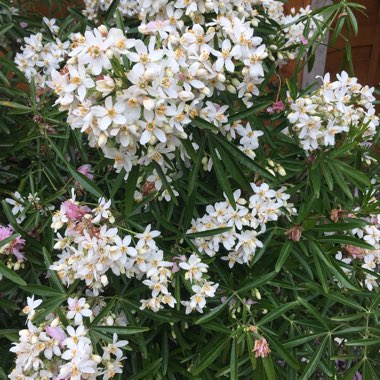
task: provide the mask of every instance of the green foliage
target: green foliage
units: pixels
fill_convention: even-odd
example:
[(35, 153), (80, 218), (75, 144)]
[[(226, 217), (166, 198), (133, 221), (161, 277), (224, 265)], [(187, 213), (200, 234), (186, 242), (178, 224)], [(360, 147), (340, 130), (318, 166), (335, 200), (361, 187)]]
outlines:
[[(223, 136), (215, 134), (215, 126), (197, 117), (192, 122), (193, 134), (199, 148), (196, 152), (192, 145), (184, 143), (187, 153), (194, 160), (191, 167), (181, 167), (182, 175), (174, 186), (180, 195), (176, 197), (160, 166), (152, 163), (149, 170), (156, 169), (171, 198), (169, 203), (159, 201), (157, 192), (153, 192), (137, 204), (133, 198), (137, 182), (147, 169), (136, 166), (124, 182), (124, 171), (117, 174), (109, 169), (110, 161), (88, 145), (85, 138), (66, 124), (64, 113), (57, 111), (53, 94), (46, 92), (36, 102), (36, 89), (13, 64), (13, 54), (28, 31), (18, 25), (25, 20), (31, 27), (38, 22), (38, 15), (12, 16), (5, 3), (0, 1), (5, 10), (0, 16), (0, 36), (6, 36), (9, 44), (0, 58), (0, 187), (3, 200), (15, 192), (39, 195), (39, 202), (26, 204), (25, 219), (20, 227), (7, 203), (3, 202), (2, 225), (12, 224), (15, 232), (8, 240), (20, 237), (26, 240), (27, 265), (16, 273), (0, 261), (0, 273), (4, 276), (0, 283), (0, 379), (11, 370), (13, 357), (9, 352), (9, 346), (25, 323), (20, 313), (26, 297), (33, 293), (44, 300), (36, 320), (41, 320), (52, 311), (58, 313), (66, 298), (84, 293), (83, 284), (76, 283), (65, 289), (55, 271), (49, 271), (49, 266), (56, 257), (51, 227), (52, 205), (57, 208), (62, 201), (70, 197), (70, 189), (75, 188), (85, 202), (92, 205), (102, 196), (112, 200), (117, 225), (128, 231), (140, 232), (150, 223), (163, 232), (159, 245), (167, 257), (196, 252), (192, 239), (227, 232), (229, 227), (187, 234), (192, 219), (203, 215), (206, 206), (222, 199), (224, 192), (232, 206), (236, 205), (233, 193), (238, 188), (250, 194), (250, 182), (264, 180), (279, 188), (286, 183), (299, 215), (282, 217), (273, 229), (268, 229), (262, 239), (265, 243), (250, 266), (235, 266), (231, 271), (225, 262), (208, 259), (210, 277), (218, 280), (221, 292), (208, 306), (203, 315), (185, 313), (177, 309), (154, 312), (140, 309), (139, 300), (149, 292), (137, 281), (115, 276), (104, 294), (108, 306), (89, 326), (94, 343), (100, 338), (112, 339), (112, 334), (127, 335), (131, 349), (121, 379), (260, 379), (352, 379), (358, 370), (365, 380), (378, 379), (380, 370), (380, 295), (378, 290), (369, 291), (362, 285), (366, 272), (359, 266), (347, 275), (344, 263), (335, 259), (336, 253), (347, 245), (369, 249), (369, 245), (350, 234), (351, 229), (365, 227), (366, 221), (345, 216), (337, 223), (330, 217), (333, 210), (347, 211), (357, 208), (356, 216), (378, 213), (379, 201), (372, 201), (380, 186), (370, 181), (379, 175), (377, 165), (367, 166), (361, 157), (379, 158), (374, 148), (358, 143), (358, 136), (350, 135), (333, 150), (319, 152), (316, 157), (308, 157), (298, 146), (296, 139), (281, 133), (288, 123), (284, 115), (269, 114), (266, 110), (276, 97), (285, 98), (287, 89), (294, 97), (298, 92), (297, 75), (302, 66), (312, 62), (316, 44), (330, 30), (332, 45), (342, 33), (347, 42), (347, 60), (351, 59), (348, 38), (343, 33), (357, 33), (356, 11), (361, 9), (360, 4), (342, 1), (315, 11), (308, 18), (320, 14), (326, 17), (316, 34), (300, 51), (296, 73), (281, 90), (267, 82), (260, 100), (248, 109), (234, 99), (213, 99), (230, 105), (230, 122), (243, 119), (264, 132), (255, 160), (251, 159)], [(105, 327), (97, 324), (108, 312), (124, 311), (130, 323), (127, 327)], [(85, 22), (74, 10), (64, 22), (64, 36), (82, 28)], [(255, 342), (264, 336), (272, 351), (268, 358), (256, 358), (253, 350)], [(179, 272), (174, 279), (177, 304), (191, 284)], [(276, 26), (263, 22), (256, 31), (269, 45)], [(76, 171), (77, 166), (92, 163), (95, 178), (91, 180)], [(273, 175), (268, 164), (268, 158), (282, 166), (287, 173), (283, 176)], [(287, 236), (295, 225), (303, 231), (299, 241), (291, 241)], [(212, 159), (214, 165), (211, 172), (206, 171), (201, 162), (203, 154)], [(110, 23), (119, 1), (113, 1), (104, 19)], [(268, 81), (274, 66), (265, 68)], [(119, 14), (116, 21), (121, 26), (123, 19)], [(345, 365), (341, 368), (337, 367), (338, 360)], [(0, 247), (9, 241), (3, 240)]]

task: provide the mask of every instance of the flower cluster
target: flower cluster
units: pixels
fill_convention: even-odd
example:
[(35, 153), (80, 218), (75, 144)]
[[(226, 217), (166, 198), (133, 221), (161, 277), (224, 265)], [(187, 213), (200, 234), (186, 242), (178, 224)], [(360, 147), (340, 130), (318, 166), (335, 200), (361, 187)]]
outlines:
[[(118, 228), (112, 226), (115, 220), (110, 209), (111, 202), (101, 198), (97, 206), (92, 209), (76, 201), (74, 193), (72, 198), (62, 203), (59, 210), (55, 212), (53, 216), (52, 227), (56, 232), (65, 227), (64, 235), (58, 234), (54, 248), (63, 252), (59, 256), (59, 260), (52, 264), (51, 269), (56, 271), (64, 284), (70, 285), (77, 279), (85, 281), (87, 287), (91, 288), (94, 294), (98, 295), (108, 283), (107, 271), (111, 270), (116, 276), (125, 275), (130, 278), (135, 276), (140, 278), (144, 275), (149, 278), (145, 283), (152, 288), (153, 294), (157, 297), (156, 287), (152, 284), (160, 283), (163, 287), (167, 282), (171, 274), (169, 267), (173, 264), (163, 261), (163, 253), (156, 245), (154, 238), (161, 234), (157, 231), (151, 231), (151, 225), (147, 227), (143, 233), (135, 234), (133, 240), (137, 241), (133, 247), (131, 235), (120, 236)], [(166, 288), (161, 293), (170, 296)]]
[[(69, 41), (63, 42), (59, 39), (55, 37), (54, 42), (43, 42), (43, 33), (38, 33), (24, 38), (25, 44), (21, 47), (22, 53), (17, 53), (15, 59), (18, 69), (24, 73), (27, 79), (31, 80), (33, 76), (37, 87), (44, 88), (47, 78), (50, 78), (52, 71), (60, 68), (60, 65), (66, 55), (69, 45)], [(56, 27), (51, 20), (45, 19), (49, 28), (53, 28)]]
[[(105, 12), (108, 10), (113, 1), (114, 0), (84, 0), (85, 8), (82, 13), (90, 20), (97, 21), (99, 17), (100, 13)], [(121, 14), (122, 16), (127, 17), (131, 17), (135, 16), (140, 12), (141, 8), (138, 0), (120, 0), (118, 3), (117, 9)]]
[(186, 314), (188, 314), (195, 310), (203, 314), (203, 309), (206, 305), (206, 298), (210, 297), (214, 297), (219, 284), (207, 281), (203, 276), (204, 273), (207, 273), (208, 265), (204, 263), (202, 263), (200, 258), (196, 255), (192, 254), (187, 261), (185, 260), (179, 263), (180, 268), (186, 271), (185, 275), (185, 279), (190, 281), (191, 284), (194, 284), (191, 289), (195, 294), (191, 296), (190, 301), (181, 301), (182, 305), (186, 306)]
[[(23, 262), (25, 258), (23, 251), (22, 252), (25, 242), (26, 241), (19, 236), (16, 237), (0, 247), (0, 258), (5, 257), (5, 263), (9, 269), (17, 270), (23, 267)], [(0, 243), (14, 234), (14, 230), (12, 226), (5, 227), (0, 225)], [(0, 279), (2, 277), (0, 273)]]
[(119, 341), (115, 333), (111, 342), (101, 340), (100, 345), (103, 352), (102, 356), (96, 354), (88, 330), (84, 322), (94, 318), (99, 310), (98, 305), (90, 306), (85, 298), (68, 298), (66, 318), (69, 324), (63, 324), (59, 317), (52, 314), (48, 315), (40, 325), (34, 325), (32, 321), (37, 313), (36, 308), (41, 305), (42, 300), (34, 300), (34, 296), (27, 299), (27, 305), (23, 310), (28, 319), (27, 328), (19, 332), (19, 342), (14, 343), (10, 351), (16, 354), (16, 366), (8, 377), (12, 380), (25, 379), (70, 379), (75, 380), (100, 378), (107, 380), (122, 372), (124, 356), (121, 348), (127, 345), (128, 341)]
[[(348, 266), (355, 263), (353, 262), (358, 262), (363, 270), (364, 280), (363, 286), (367, 287), (367, 289), (371, 291), (379, 287), (380, 255), (380, 217), (376, 214), (374, 214), (364, 219), (368, 222), (368, 225), (363, 228), (357, 228), (351, 231), (354, 236), (373, 246), (373, 249), (366, 249), (350, 245), (346, 245), (343, 251), (338, 252), (335, 257), (336, 259), (341, 261)], [(352, 273), (352, 269), (343, 266), (343, 271), (347, 274)]]
[(337, 74), (337, 80), (332, 82), (329, 74), (324, 75), (322, 86), (309, 95), (297, 98), (294, 102), (291, 101), (288, 119), (291, 125), (290, 129), (298, 136), (300, 144), (305, 151), (309, 152), (320, 149), (324, 147), (334, 146), (339, 135), (350, 132), (351, 130), (365, 128), (363, 138), (370, 138), (374, 136), (376, 132), (376, 128), (379, 124), (379, 119), (376, 115), (376, 111), (373, 103), (375, 99), (373, 95), (374, 89), (367, 86), (363, 86), (357, 83), (357, 78), (351, 77), (344, 71), (340, 74)]
[(265, 232), (267, 223), (278, 220), (279, 216), (284, 215), (284, 210), (292, 214), (297, 213), (292, 204), (286, 201), (291, 197), (286, 192), (285, 186), (276, 191), (270, 188), (268, 184), (263, 183), (259, 186), (253, 183), (251, 185), (254, 194), (247, 200), (241, 197), (241, 191), (237, 189), (234, 193), (234, 197), (236, 204), (236, 210), (228, 201), (220, 202), (207, 206), (206, 213), (203, 217), (193, 221), (193, 225), (187, 233), (194, 233), (222, 228), (230, 228), (225, 232), (211, 236), (194, 238), (194, 242), (200, 252), (212, 257), (222, 248), (229, 253), (221, 259), (228, 261), (230, 269), (237, 263), (242, 264), (248, 264), (253, 258), (257, 249), (263, 247), (262, 242), (256, 237), (261, 233)]
[[(192, 139), (191, 130), (185, 129), (194, 117), (199, 116), (213, 124), (224, 133), (232, 129), (242, 138), (243, 149), (251, 151), (258, 147), (257, 138), (261, 133), (252, 131), (249, 125), (243, 127), (237, 123), (228, 127), (227, 107), (204, 100), (220, 91), (238, 92), (238, 96), (246, 102), (254, 95), (259, 95), (257, 86), (264, 78), (263, 61), (268, 55), (260, 37), (254, 37), (254, 31), (248, 24), (237, 19), (233, 22), (240, 27), (235, 28), (229, 19), (223, 18), (213, 27), (205, 29), (200, 23), (186, 28), (181, 35), (176, 25), (170, 26), (169, 34), (148, 37), (147, 44), (138, 39), (127, 39), (120, 29), (113, 28), (108, 31), (104, 26), (73, 37), (73, 48), (69, 54), (70, 58), (63, 73), (53, 71), (52, 80), (48, 82), (58, 96), (57, 102), (62, 110), (68, 110), (68, 122), (72, 128), (78, 128), (88, 134), (90, 145), (100, 147), (107, 158), (113, 159), (117, 173), (123, 169), (128, 174), (135, 163), (147, 165), (154, 161), (161, 163), (165, 172), (167, 164), (163, 163), (163, 156), (169, 157), (178, 148), (184, 161), (188, 156), (180, 139)], [(236, 65), (242, 66), (243, 78), (226, 85), (226, 70), (233, 75)], [(126, 61), (130, 69), (126, 69)]]

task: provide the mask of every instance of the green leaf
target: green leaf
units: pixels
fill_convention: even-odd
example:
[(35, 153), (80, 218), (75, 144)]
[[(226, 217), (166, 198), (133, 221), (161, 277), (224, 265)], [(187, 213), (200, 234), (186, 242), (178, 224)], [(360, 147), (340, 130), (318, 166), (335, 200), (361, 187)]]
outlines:
[(261, 359), (264, 369), (268, 380), (276, 379), (276, 375), (274, 367), (272, 358), (269, 356)]
[(34, 324), (38, 325), (38, 324), (42, 322), (46, 316), (53, 312), (56, 313), (58, 307), (67, 299), (62, 295), (58, 297), (56, 297), (50, 298), (42, 303), (39, 307), (39, 310), (33, 320)]
[(0, 242), (0, 248), (11, 242), (12, 240), (17, 239), (15, 238), (22, 236), (18, 233), (15, 233), (1, 241)]
[(223, 228), (212, 229), (204, 231), (197, 232), (193, 233), (189, 233), (185, 235), (186, 237), (191, 238), (209, 237), (210, 236), (218, 235), (231, 230), (233, 228), (231, 227), (221, 227)]
[(25, 281), (17, 274), (12, 270), (7, 267), (1, 260), (0, 262), (0, 273), (5, 277), (15, 283), (22, 286), (26, 286), (27, 285)]
[(164, 186), (166, 190), (167, 190), (171, 197), (171, 201), (177, 206), (178, 206), (178, 202), (171, 186), (167, 180), (166, 176), (158, 162), (154, 161), (153, 160), (153, 164)]
[(50, 275), (50, 279), (55, 286), (62, 292), (60, 293), (65, 293), (65, 289), (62, 284), (62, 283), (57, 274), (56, 271), (54, 271), (50, 269), (50, 265), (52, 264), (50, 255), (49, 255), (48, 251), (44, 246), (42, 250), (42, 251), (46, 268), (48, 271)]
[(226, 346), (230, 339), (229, 337), (222, 336), (218, 336), (212, 340), (199, 354), (200, 362), (198, 365), (194, 365), (192, 372), (193, 376), (197, 376), (201, 373), (213, 363), (218, 357)]
[(22, 111), (26, 111), (22, 113), (28, 113), (33, 111), (33, 109), (32, 108), (18, 103), (7, 101), (0, 101), (0, 106), (2, 106), (16, 109)]
[(96, 197), (98, 198), (102, 198), (103, 196), (102, 192), (97, 186), (94, 182), (81, 173), (71, 167), (71, 165), (67, 165), (67, 167), (70, 173), (78, 183), (80, 183), (83, 188), (84, 188)]
[(300, 380), (309, 380), (313, 374), (314, 374), (317, 367), (320, 363), (320, 360), (327, 342), (328, 336), (326, 336), (320, 345), (317, 351), (314, 353), (306, 367), (300, 378)]
[(279, 272), (286, 261), (290, 253), (292, 248), (292, 244), (290, 240), (287, 240), (283, 245), (276, 263), (275, 266), (275, 272)]
[(264, 101), (244, 110), (239, 112), (232, 115), (228, 118), (228, 122), (231, 123), (234, 121), (246, 119), (252, 115), (254, 115), (260, 111), (269, 107), (272, 103), (272, 101)]
[(275, 180), (275, 177), (265, 169), (263, 168), (249, 157), (243, 152), (234, 144), (228, 141), (224, 138), (220, 136), (216, 135), (211, 137), (215, 139), (224, 147), (226, 151), (228, 151), (231, 155), (233, 157), (238, 161), (253, 171), (258, 173), (261, 176), (266, 179)]
[(213, 124), (199, 117), (196, 117), (192, 119), (191, 124), (201, 129), (204, 129), (216, 132), (219, 132), (219, 128), (217, 127)]
[(366, 243), (362, 240), (350, 236), (340, 235), (333, 235), (329, 236), (325, 236), (318, 238), (318, 242), (322, 243), (350, 245), (356, 246), (362, 248), (371, 250), (376, 249), (371, 245), (367, 243)]
[(120, 1), (121, 0), (113, 0), (111, 4), (109, 6), (106, 13), (104, 18), (106, 23), (110, 23), (111, 19), (113, 18)]
[(354, 221), (356, 220), (352, 220), (352, 221), (346, 223), (342, 222), (332, 223), (321, 224), (314, 226), (311, 230), (315, 231), (330, 232), (349, 231), (356, 228), (364, 228), (367, 224), (368, 226), (368, 222), (360, 220)]
[(226, 195), (231, 205), (232, 205), (235, 210), (236, 208), (236, 204), (231, 186), (224, 171), (224, 169), (222, 163), (223, 157), (219, 157), (215, 148), (211, 140), (209, 140), (210, 144), (210, 151), (217, 179), (220, 186)]
[(230, 362), (230, 380), (238, 380), (238, 363), (237, 352), (236, 348), (237, 348), (236, 338), (235, 337), (232, 341), (231, 349)]
[(266, 284), (272, 280), (272, 279), (278, 274), (274, 271), (271, 272), (258, 278), (250, 283), (249, 283), (238, 290), (237, 293), (242, 293), (250, 290), (253, 288)]
[(0, 36), (4, 34), (12, 28), (14, 27), (14, 24), (12, 23), (9, 23), (5, 24), (1, 26), (0, 27)]
[(350, 340), (347, 342), (345, 342), (345, 346), (367, 346), (376, 345), (380, 345), (380, 338), (365, 338), (361, 339), (355, 340)]
[(108, 327), (110, 326), (101, 326), (99, 327), (92, 327), (91, 329), (95, 331), (98, 331), (104, 333), (108, 333), (113, 334), (115, 333), (119, 335), (131, 335), (148, 331), (150, 330), (148, 327), (132, 326)]
[(217, 317), (226, 307), (231, 298), (230, 296), (227, 300), (211, 310), (211, 311), (207, 313), (198, 319), (196, 320), (195, 324), (197, 325), (209, 322), (213, 319)]
[(128, 376), (128, 380), (132, 380), (147, 379), (153, 378), (156, 373), (157, 373), (161, 366), (162, 360), (162, 358), (159, 358), (143, 368), (142, 370), (135, 374), (129, 377)]
[(35, 284), (29, 285), (29, 284), (25, 286), (20, 287), (26, 292), (41, 296), (48, 297), (57, 297), (62, 296), (62, 292), (59, 291), (59, 290), (41, 285)]
[(273, 351), (275, 351), (281, 358), (285, 360), (286, 364), (296, 369), (297, 369), (301, 368), (297, 360), (289, 351), (286, 347), (277, 340), (273, 334), (270, 334), (267, 330), (269, 329), (265, 329), (265, 335), (268, 339)]
[(299, 305), (299, 301), (292, 301), (292, 302), (284, 304), (280, 306), (278, 306), (273, 310), (264, 316), (261, 320), (257, 322), (257, 326), (261, 326), (285, 314), (287, 311), (292, 309)]
[(314, 194), (316, 198), (319, 198), (321, 186), (321, 176), (320, 171), (318, 166), (316, 167), (311, 169), (310, 174), (310, 179), (313, 191)]

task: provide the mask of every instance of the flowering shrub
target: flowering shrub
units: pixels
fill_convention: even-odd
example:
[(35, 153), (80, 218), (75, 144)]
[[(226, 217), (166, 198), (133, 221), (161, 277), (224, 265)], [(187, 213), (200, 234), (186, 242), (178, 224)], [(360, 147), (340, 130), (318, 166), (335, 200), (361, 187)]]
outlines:
[[(50, 19), (0, 0), (0, 114), (1, 143), (0, 166), (2, 205), (0, 232), (0, 377), (14, 379), (244, 379), (377, 379), (380, 370), (379, 303), (380, 244), (378, 154), (379, 121), (375, 108), (375, 89), (360, 83), (354, 75), (348, 39), (346, 53), (348, 67), (333, 79), (328, 73), (304, 90), (299, 82), (299, 71), (312, 66), (316, 49), (330, 30), (332, 45), (341, 33), (357, 33), (355, 12), (363, 9), (362, 4), (339, 2), (313, 11), (309, 7), (285, 14), (282, 2), (273, 0), (227, 1), (201, 0), (84, 1), (82, 9), (69, 8), (65, 17)], [(281, 67), (291, 59), (296, 61), (296, 73), (286, 80), (280, 75)]]

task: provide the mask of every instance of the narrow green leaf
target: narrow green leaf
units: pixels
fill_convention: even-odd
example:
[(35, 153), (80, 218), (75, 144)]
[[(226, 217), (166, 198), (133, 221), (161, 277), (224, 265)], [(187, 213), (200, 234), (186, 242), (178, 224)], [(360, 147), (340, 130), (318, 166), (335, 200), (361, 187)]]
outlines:
[(213, 319), (220, 315), (223, 310), (227, 307), (229, 300), (230, 302), (231, 297), (230, 296), (227, 300), (211, 310), (211, 311), (207, 313), (198, 319), (197, 320), (195, 323), (197, 325), (209, 322)]
[(115, 14), (117, 8), (119, 4), (120, 0), (113, 0), (111, 4), (109, 6), (106, 13), (104, 18), (106, 23), (110, 23)]
[(200, 363), (194, 366), (192, 372), (193, 376), (197, 376), (201, 373), (207, 368), (216, 360), (223, 350), (229, 341), (229, 337), (222, 336), (218, 336), (212, 340), (201, 352), (199, 356), (200, 358)]
[(178, 206), (178, 202), (171, 186), (167, 180), (166, 176), (161, 167), (156, 161), (153, 161), (153, 164), (163, 184), (165, 188), (168, 192), (170, 194), (171, 200), (176, 206)]
[(29, 285), (29, 284), (25, 286), (20, 287), (26, 292), (41, 296), (48, 297), (57, 297), (62, 296), (62, 292), (56, 289), (41, 285), (35, 284)]
[(279, 272), (286, 261), (290, 253), (292, 248), (292, 244), (290, 240), (287, 240), (283, 245), (276, 263), (275, 266), (275, 272)]
[(232, 205), (234, 209), (236, 208), (236, 204), (231, 186), (224, 171), (224, 169), (222, 163), (223, 157), (219, 157), (216, 150), (214, 145), (211, 140), (209, 140), (210, 144), (210, 151), (213, 163), (213, 165), (218, 182), (220, 186), (226, 195), (231, 205)]
[(6, 278), (17, 284), (22, 286), (26, 286), (27, 285), (25, 281), (17, 274), (12, 270), (7, 267), (1, 260), (0, 262), (0, 273)]
[(230, 362), (230, 380), (238, 380), (238, 362), (236, 346), (237, 345), (236, 340), (236, 338), (235, 337), (232, 341), (231, 349)]
[(273, 271), (269, 273), (258, 278), (250, 283), (246, 285), (245, 285), (236, 292), (241, 293), (251, 290), (253, 288), (266, 284), (272, 280), (277, 274), (275, 271)]
[(219, 128), (217, 127), (213, 124), (199, 117), (194, 117), (196, 118), (193, 118), (191, 123), (195, 126), (201, 129), (204, 129), (216, 132), (219, 132)]
[(110, 326), (100, 326), (98, 327), (92, 327), (91, 329), (95, 331), (98, 331), (104, 333), (108, 333), (113, 334), (115, 333), (119, 335), (131, 335), (148, 331), (150, 330), (148, 327), (132, 326), (108, 327)]
[(276, 308), (264, 316), (261, 320), (257, 322), (257, 326), (261, 326), (285, 314), (287, 311), (292, 309), (299, 305), (299, 301), (292, 301), (292, 302), (276, 307)]
[(323, 243), (336, 244), (351, 245), (366, 249), (373, 250), (374, 248), (373, 246), (367, 243), (366, 243), (362, 240), (350, 236), (338, 235), (332, 235), (330, 236), (324, 236), (320, 238), (318, 238), (318, 242)]
[(271, 379), (276, 379), (276, 375), (273, 363), (273, 361), (272, 357), (268, 356), (269, 357), (262, 358), (261, 360), (263, 364), (264, 369), (268, 380)]
[(128, 376), (128, 380), (132, 380), (149, 379), (154, 378), (154, 375), (157, 373), (161, 366), (162, 360), (162, 358), (159, 358), (151, 363), (151, 364), (145, 366), (142, 370), (135, 374), (129, 377)]
[(209, 237), (210, 236), (218, 235), (231, 230), (233, 228), (231, 227), (221, 227), (223, 228), (212, 229), (204, 231), (197, 232), (193, 233), (189, 233), (185, 235), (186, 237), (191, 238)]
[(80, 183), (83, 188), (84, 188), (96, 197), (98, 198), (102, 198), (103, 196), (102, 192), (101, 191), (94, 182), (81, 173), (80, 173), (71, 167), (71, 165), (67, 165), (67, 167), (70, 173), (78, 183)]
[(300, 378), (300, 380), (309, 380), (313, 374), (314, 374), (316, 369), (320, 363), (320, 360), (325, 348), (327, 342), (328, 336), (324, 338), (317, 351), (314, 353), (306, 367)]
[(253, 171), (258, 173), (261, 176), (266, 179), (275, 180), (275, 177), (265, 169), (263, 168), (249, 157), (243, 152), (234, 144), (228, 141), (224, 138), (214, 134), (213, 138), (217, 140), (225, 149), (227, 151), (238, 161)]

